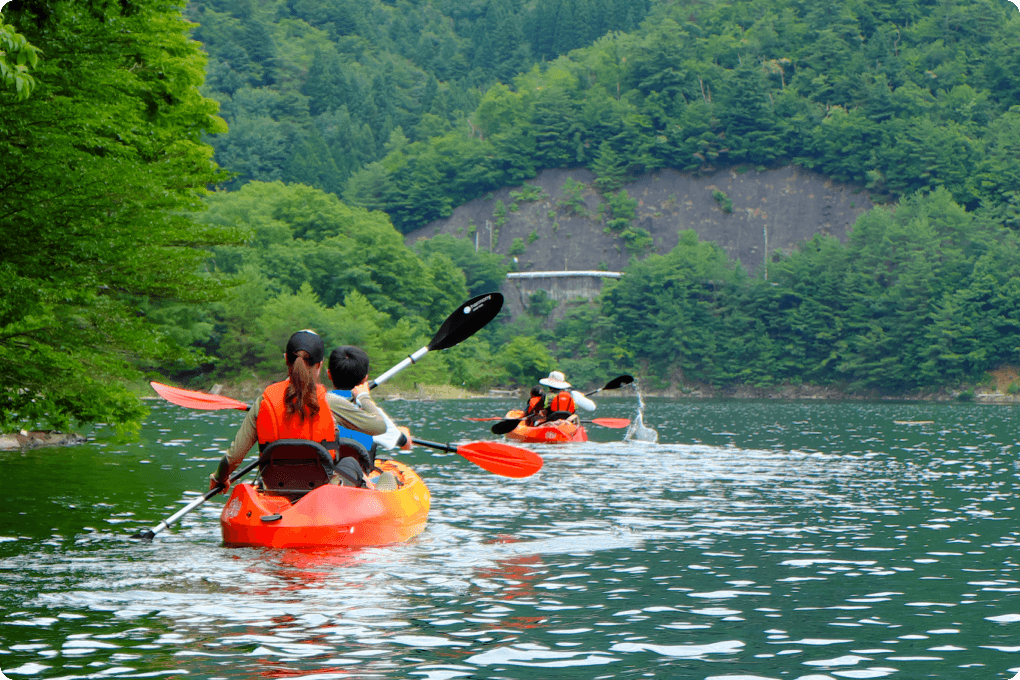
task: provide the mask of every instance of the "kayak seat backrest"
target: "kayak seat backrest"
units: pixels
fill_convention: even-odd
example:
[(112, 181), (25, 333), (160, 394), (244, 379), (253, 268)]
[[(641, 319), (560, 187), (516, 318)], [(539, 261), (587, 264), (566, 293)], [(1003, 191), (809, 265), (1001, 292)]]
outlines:
[(566, 411), (555, 411), (549, 413), (546, 417), (546, 421), (549, 422), (560, 420), (565, 420), (569, 418), (572, 414)]
[(266, 492), (271, 494), (302, 495), (329, 482), (334, 470), (334, 464), (330, 452), (319, 443), (307, 440), (295, 439), (282, 439), (266, 445), (260, 456), (259, 467), (262, 480)]
[(337, 461), (346, 457), (354, 458), (358, 462), (364, 473), (370, 473), (374, 466), (374, 458), (364, 446), (356, 440), (350, 438), (340, 437), (338, 440), (338, 454)]

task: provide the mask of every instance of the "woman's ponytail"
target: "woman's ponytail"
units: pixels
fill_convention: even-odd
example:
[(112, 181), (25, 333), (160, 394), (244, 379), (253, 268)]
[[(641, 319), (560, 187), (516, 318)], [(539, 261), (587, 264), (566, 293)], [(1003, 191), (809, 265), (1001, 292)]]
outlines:
[(313, 417), (317, 416), (320, 410), (317, 392), (318, 378), (312, 367), (317, 364), (311, 363), (311, 357), (307, 351), (299, 350), (293, 362), (288, 364), (289, 381), (284, 398), (287, 417), (297, 414), (303, 423), (306, 416)]

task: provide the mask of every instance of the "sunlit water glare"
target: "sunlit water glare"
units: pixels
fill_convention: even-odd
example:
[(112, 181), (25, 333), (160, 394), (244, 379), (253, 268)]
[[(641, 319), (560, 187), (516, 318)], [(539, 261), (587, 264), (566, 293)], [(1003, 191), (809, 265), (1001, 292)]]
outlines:
[[(1015, 407), (935, 404), (859, 404), (649, 400), (640, 411), (632, 397), (601, 400), (596, 416), (641, 417), (660, 442), (624, 441), (625, 431), (590, 426), (588, 444), (535, 446), (546, 466), (529, 480), (499, 478), (454, 455), (421, 448), (403, 457), (425, 479), (434, 497), (427, 531), (407, 544), (350, 551), (280, 551), (222, 548), (218, 518), (222, 500), (210, 501), (149, 544), (125, 538), (163, 519), (199, 491), (242, 416), (237, 412), (199, 413), (157, 403), (139, 442), (124, 444), (99, 431), (90, 445), (70, 449), (0, 454), (7, 488), (0, 531), (0, 667), (9, 678), (197, 677), (202, 678), (672, 678), (833, 680), (839, 678), (1012, 678), (1020, 668), (1020, 602)], [(486, 425), (462, 417), (499, 415), (515, 404), (494, 399), (462, 402), (389, 402), (388, 412), (422, 438), (440, 442), (493, 439)]]

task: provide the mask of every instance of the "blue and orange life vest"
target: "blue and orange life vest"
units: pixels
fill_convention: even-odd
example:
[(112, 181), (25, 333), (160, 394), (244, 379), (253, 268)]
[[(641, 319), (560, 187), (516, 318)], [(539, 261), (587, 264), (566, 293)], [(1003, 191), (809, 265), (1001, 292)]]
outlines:
[(569, 391), (559, 391), (552, 395), (547, 406), (550, 412), (565, 411), (572, 414), (576, 411), (575, 401)]
[[(374, 443), (373, 437), (365, 433), (336, 424), (336, 430), (338, 438), (349, 438), (354, 440), (361, 444), (367, 451), (371, 450)], [(336, 389), (330, 392), (350, 401), (352, 396), (352, 390), (346, 390)]]
[(319, 409), (317, 416), (301, 418), (298, 414), (288, 416), (286, 412), (285, 395), (289, 380), (271, 384), (263, 393), (256, 421), (256, 429), (260, 451), (269, 443), (282, 439), (302, 439), (309, 440), (322, 444), (336, 460), (338, 447), (335, 422), (326, 400), (326, 389), (321, 385), (317, 385), (317, 394)]

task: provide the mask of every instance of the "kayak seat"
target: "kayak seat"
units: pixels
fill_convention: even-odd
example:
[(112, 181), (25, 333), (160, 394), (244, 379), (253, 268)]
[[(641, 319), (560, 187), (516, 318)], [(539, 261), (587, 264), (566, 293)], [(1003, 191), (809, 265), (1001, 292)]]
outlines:
[(567, 420), (572, 414), (566, 411), (556, 411), (554, 412), (550, 412), (546, 418), (546, 422), (551, 422), (559, 420)]
[(359, 442), (350, 438), (339, 437), (338, 440), (338, 454), (337, 461), (347, 457), (355, 459), (366, 474), (373, 470), (375, 457)]
[(334, 469), (334, 464), (330, 452), (319, 443), (307, 440), (295, 439), (282, 439), (269, 444), (261, 451), (259, 465), (262, 482), (267, 493), (278, 495), (302, 495), (329, 482)]

